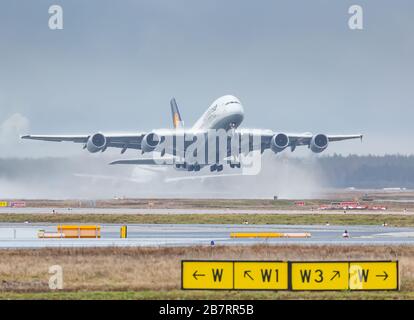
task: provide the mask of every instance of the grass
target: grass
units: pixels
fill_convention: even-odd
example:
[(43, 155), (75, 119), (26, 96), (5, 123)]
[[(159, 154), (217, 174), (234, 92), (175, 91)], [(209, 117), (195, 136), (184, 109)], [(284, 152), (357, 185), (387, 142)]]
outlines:
[[(294, 206), (295, 200), (252, 199), (121, 199), (117, 200), (110, 199), (106, 200), (98, 200), (94, 201), (94, 205), (98, 208), (170, 208), (208, 208), (212, 209), (231, 208), (252, 208), (261, 209), (265, 208), (272, 209), (284, 209), (293, 208), (304, 209), (307, 207), (298, 207)], [(34, 207), (76, 208), (80, 206), (91, 205), (91, 201), (61, 200), (25, 200), (27, 206)], [(306, 202), (308, 209), (312, 206), (317, 206), (322, 203), (330, 202), (330, 200), (307, 200)]]
[[(256, 245), (254, 246), (215, 247), (151, 248), (48, 248), (35, 250), (23, 249), (10, 249), (0, 250), (0, 299), (6, 299), (311, 299), (414, 299), (414, 246), (365, 246), (308, 246), (290, 245), (284, 246)], [(400, 263), (401, 291), (397, 292), (281, 292), (241, 291), (188, 291), (180, 290), (181, 264), (182, 259), (281, 260), (383, 260), (399, 259)], [(58, 264), (63, 268), (64, 289), (60, 291), (51, 291), (48, 286), (49, 276), (49, 266)]]
[(376, 299), (381, 300), (387, 299), (398, 300), (410, 300), (414, 299), (414, 292), (281, 292), (270, 292), (250, 291), (246, 292), (240, 291), (221, 291), (217, 292), (213, 291), (183, 291), (179, 290), (163, 291), (149, 291), (93, 291), (89, 292), (85, 291), (75, 292), (46, 292), (26, 293), (4, 292), (0, 293), (0, 299), (10, 299), (15, 300), (19, 299), (42, 300), (134, 300), (141, 300), (146, 299), (155, 300), (159, 299), (166, 300), (213, 300), (217, 299), (222, 300), (248, 300), (252, 299), (269, 300), (310, 299), (327, 300), (337, 299), (338, 300), (372, 300)]
[[(225, 208), (232, 209), (260, 209), (299, 210), (309, 210), (312, 208), (316, 208), (322, 204), (328, 204), (333, 201), (352, 201), (360, 199), (365, 194), (361, 192), (354, 194), (342, 192), (338, 194), (332, 194), (324, 199), (308, 199), (304, 200), (305, 206), (295, 206), (295, 201), (301, 201), (301, 199), (290, 200), (282, 199), (275, 200), (271, 199), (116, 199), (111, 199), (91, 201), (67, 200), (32, 200), (16, 199), (25, 201), (28, 207), (59, 208), (77, 208), (81, 207), (85, 208), (92, 206), (99, 208), (172, 208), (190, 209), (188, 208), (219, 209)], [(360, 201), (368, 205), (385, 205), (391, 210), (396, 210), (401, 211), (405, 208), (414, 209), (414, 203), (410, 202), (391, 202), (386, 200), (399, 198), (398, 194), (392, 193), (373, 193), (377, 199), (376, 203)], [(406, 199), (413, 199), (414, 193), (406, 192), (401, 195)]]
[(315, 214), (135, 214), (87, 214), (83, 215), (77, 214), (0, 214), (0, 222), (23, 222), (28, 221), (34, 223), (108, 223), (123, 224), (127, 223), (150, 224), (240, 224), (247, 220), (251, 224), (310, 224), (324, 224), (328, 222), (332, 225), (380, 225), (385, 221), (389, 225), (402, 227), (405, 226), (414, 226), (414, 216), (402, 215), (356, 214), (322, 214), (319, 213)]

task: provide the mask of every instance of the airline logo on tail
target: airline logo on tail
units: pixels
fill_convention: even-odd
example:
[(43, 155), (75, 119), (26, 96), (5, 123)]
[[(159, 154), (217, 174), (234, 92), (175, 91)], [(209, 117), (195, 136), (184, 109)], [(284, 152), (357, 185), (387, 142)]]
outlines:
[(176, 128), (180, 126), (180, 124), (181, 120), (179, 115), (178, 113), (174, 113), (173, 120), (173, 124), (175, 129)]

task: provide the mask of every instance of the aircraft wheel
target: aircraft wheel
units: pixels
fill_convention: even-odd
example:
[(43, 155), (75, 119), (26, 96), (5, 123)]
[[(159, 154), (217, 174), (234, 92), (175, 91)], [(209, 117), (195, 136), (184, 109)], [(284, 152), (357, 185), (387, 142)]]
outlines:
[(217, 165), (217, 171), (220, 172), (223, 170), (223, 165)]
[(210, 166), (210, 171), (213, 172), (217, 170), (217, 166), (214, 164)]

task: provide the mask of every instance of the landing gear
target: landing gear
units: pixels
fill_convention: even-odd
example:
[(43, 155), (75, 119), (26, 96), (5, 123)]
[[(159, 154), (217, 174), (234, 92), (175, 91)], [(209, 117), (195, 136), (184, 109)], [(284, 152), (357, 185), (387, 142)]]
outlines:
[(213, 172), (215, 171), (220, 172), (223, 170), (223, 165), (214, 164), (210, 166), (210, 171)]
[(184, 163), (182, 164), (175, 164), (175, 168), (179, 170), (192, 171), (199, 171), (201, 170), (201, 166), (198, 164), (191, 165), (193, 164), (191, 164)]
[(187, 164), (187, 168), (186, 166), (187, 171), (196, 171), (196, 172), (200, 171), (201, 167), (199, 164), (195, 164), (193, 165)]
[(241, 168), (240, 155), (238, 156), (234, 155), (230, 158), (232, 159), (229, 161), (230, 168), (234, 169), (235, 168), (240, 168), (240, 166)]

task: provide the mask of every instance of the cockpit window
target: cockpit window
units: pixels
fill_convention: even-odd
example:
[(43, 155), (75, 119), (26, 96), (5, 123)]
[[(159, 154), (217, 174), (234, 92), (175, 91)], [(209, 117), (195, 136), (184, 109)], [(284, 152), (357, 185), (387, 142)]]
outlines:
[(239, 104), (239, 102), (235, 101), (231, 101), (226, 103), (225, 104), (225, 105), (234, 104)]

